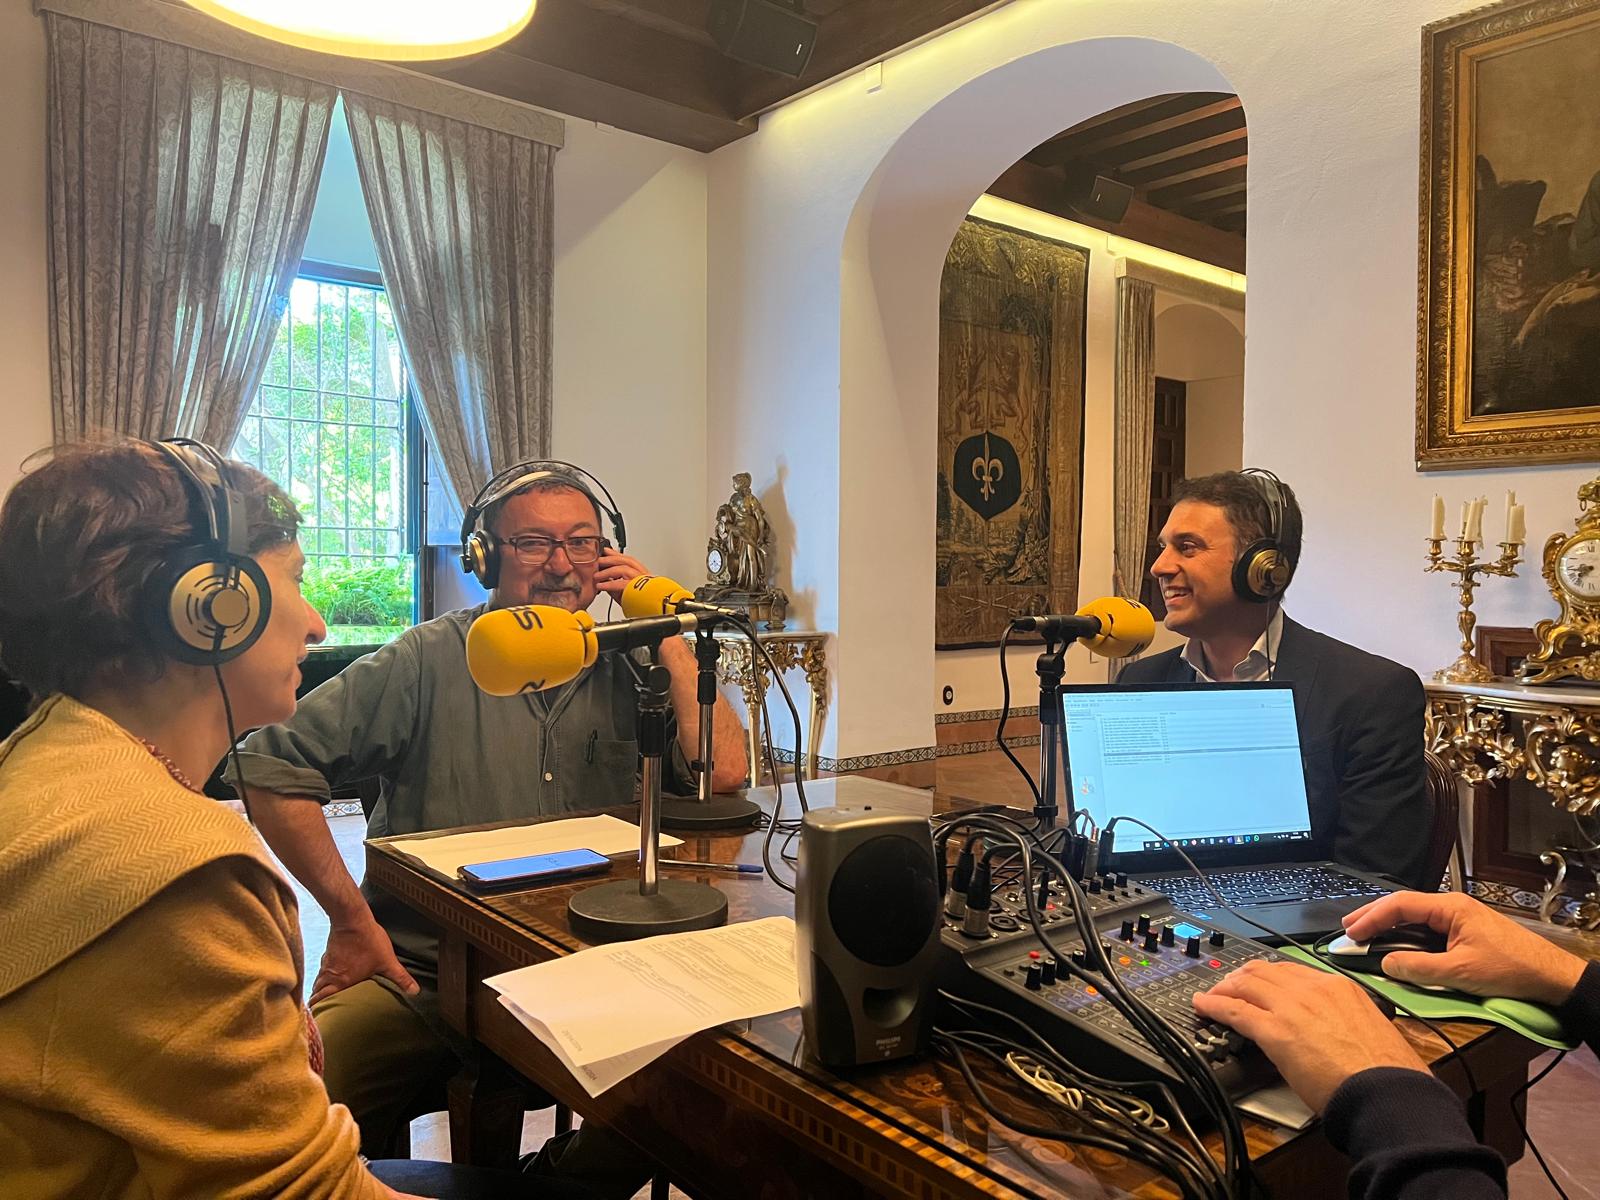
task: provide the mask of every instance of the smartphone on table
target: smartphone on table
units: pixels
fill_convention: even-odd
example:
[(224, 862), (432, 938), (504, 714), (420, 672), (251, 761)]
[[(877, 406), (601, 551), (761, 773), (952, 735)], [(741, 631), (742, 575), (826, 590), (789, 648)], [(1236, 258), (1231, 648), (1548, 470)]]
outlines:
[(610, 858), (589, 849), (570, 850), (462, 865), (458, 870), (458, 876), (468, 886), (480, 889), (529, 887), (609, 871), (611, 864)]

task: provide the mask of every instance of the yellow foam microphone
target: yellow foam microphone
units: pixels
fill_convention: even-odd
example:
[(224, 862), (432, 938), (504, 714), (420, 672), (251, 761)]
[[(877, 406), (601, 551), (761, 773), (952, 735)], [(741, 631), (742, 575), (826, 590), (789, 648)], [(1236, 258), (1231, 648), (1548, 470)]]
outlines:
[(1011, 623), (1014, 630), (1039, 632), (1052, 641), (1079, 640), (1093, 652), (1109, 658), (1119, 658), (1142, 653), (1153, 639), (1155, 626), (1153, 615), (1145, 605), (1116, 596), (1098, 598), (1081, 607), (1075, 615), (1045, 615), (1014, 618)]
[(1095, 653), (1107, 658), (1120, 658), (1142, 653), (1154, 639), (1155, 623), (1152, 612), (1141, 603), (1116, 596), (1109, 596), (1094, 600), (1079, 609), (1078, 615), (1097, 618), (1100, 624), (1100, 632), (1094, 636), (1082, 638), (1083, 644)]
[(509, 696), (556, 687), (572, 680), (596, 661), (601, 650), (594, 620), (587, 612), (572, 612), (555, 606), (531, 605), (489, 610), (472, 622), (466, 641), (466, 655), (469, 671), (477, 687), (494, 696)]
[(745, 613), (696, 600), (691, 592), (668, 577), (643, 575), (634, 578), (624, 589), (620, 598), (621, 606), (626, 617), (634, 619), (667, 615), (695, 614), (705, 618), (729, 620), (742, 623), (748, 620)]
[(641, 575), (630, 581), (621, 594), (620, 601), (623, 614), (630, 619), (650, 616), (667, 615), (677, 612), (680, 604), (693, 601), (693, 594), (671, 579), (661, 576)]

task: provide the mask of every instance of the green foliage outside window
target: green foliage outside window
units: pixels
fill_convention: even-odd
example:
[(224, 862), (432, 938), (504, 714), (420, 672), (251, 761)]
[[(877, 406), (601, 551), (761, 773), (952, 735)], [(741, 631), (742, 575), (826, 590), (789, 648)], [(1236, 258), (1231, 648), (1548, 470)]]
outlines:
[(409, 493), (407, 382), (399, 338), (386, 295), (380, 288), (302, 278), (295, 281), (260, 387), (234, 446), (233, 455), (258, 467), (287, 491), (302, 514), (301, 545), (307, 557), (305, 595), (328, 622), (332, 644), (387, 642), (414, 621), (414, 562), (409, 531), (413, 497)]

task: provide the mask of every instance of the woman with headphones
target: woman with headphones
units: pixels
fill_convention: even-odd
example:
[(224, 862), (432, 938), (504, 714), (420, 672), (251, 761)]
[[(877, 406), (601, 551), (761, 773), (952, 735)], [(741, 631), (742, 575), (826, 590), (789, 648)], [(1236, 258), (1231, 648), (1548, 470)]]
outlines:
[(199, 789), (239, 731), (291, 715), (306, 649), (326, 636), (323, 620), (299, 594), (303, 566), (295, 506), (267, 477), (198, 443), (124, 443), (59, 447), (12, 488), (0, 513), (0, 660), (42, 701), (0, 751), (0, 1016), (0, 1195), (37, 1198), (191, 1196), (387, 1197), (395, 1195), (359, 1158), (356, 1126), (345, 1108), (330, 1105), (319, 1077), (320, 1044), (302, 1006), (303, 967), (296, 899), (249, 825)]

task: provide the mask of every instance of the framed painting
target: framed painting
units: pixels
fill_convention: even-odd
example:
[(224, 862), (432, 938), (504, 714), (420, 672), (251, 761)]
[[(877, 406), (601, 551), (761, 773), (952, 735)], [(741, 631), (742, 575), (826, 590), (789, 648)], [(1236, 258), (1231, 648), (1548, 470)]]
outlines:
[(1477, 626), (1476, 632), (1477, 658), (1487, 666), (1494, 676), (1504, 679), (1514, 679), (1527, 656), (1543, 645), (1531, 627)]
[(1600, 108), (1595, 101), (1595, 80), (1600, 77), (1600, 0), (1515, 0), (1428, 25), (1423, 29), (1419, 281), (1419, 339), (1416, 456), (1419, 469), (1582, 461), (1600, 458)]
[(1077, 605), (1083, 439), (1085, 313), (1088, 251), (1064, 243), (969, 217), (962, 225), (947, 257), (941, 283), (937, 495), (936, 649), (995, 646), (1012, 616), (1074, 611)]

